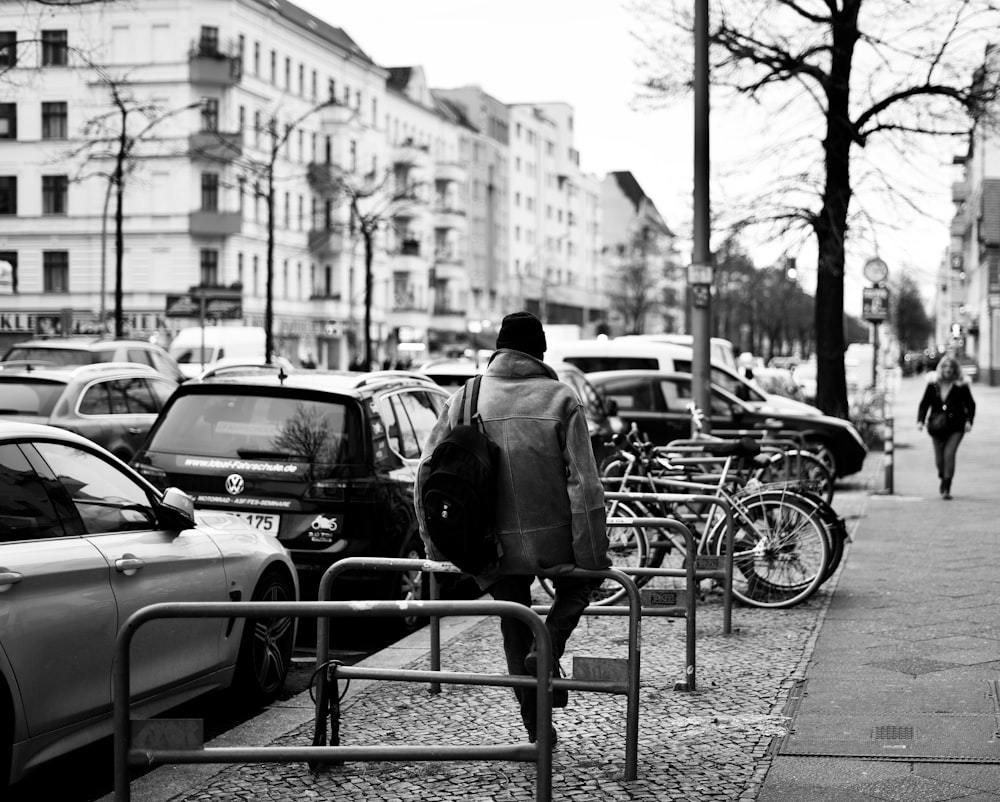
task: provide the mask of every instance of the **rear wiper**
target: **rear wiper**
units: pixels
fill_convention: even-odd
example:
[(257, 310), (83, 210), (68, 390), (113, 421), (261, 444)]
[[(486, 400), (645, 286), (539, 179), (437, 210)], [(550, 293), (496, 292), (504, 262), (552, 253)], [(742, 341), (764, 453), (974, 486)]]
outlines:
[(299, 458), (299, 455), (282, 452), (253, 449), (237, 449), (238, 456), (242, 458), (272, 459), (287, 460), (295, 460)]

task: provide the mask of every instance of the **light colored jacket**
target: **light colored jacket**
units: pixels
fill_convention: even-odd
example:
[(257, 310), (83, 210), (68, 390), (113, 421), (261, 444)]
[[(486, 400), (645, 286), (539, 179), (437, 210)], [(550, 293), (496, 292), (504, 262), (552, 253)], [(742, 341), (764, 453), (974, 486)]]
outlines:
[[(493, 354), (481, 384), (478, 406), (487, 434), (501, 448), (497, 489), (496, 526), (502, 552), (498, 571), (475, 578), (482, 589), (489, 586), (499, 575), (528, 574), (584, 568), (597, 569), (610, 567), (603, 489), (590, 442), (584, 408), (572, 388), (560, 381), (548, 365), (519, 351), (500, 349)], [(462, 411), (461, 388), (449, 401), (426, 442), (416, 476), (415, 495), (420, 532), (430, 558), (441, 558), (427, 536), (420, 491), (429, 471), (428, 460), (434, 449), (459, 422)]]

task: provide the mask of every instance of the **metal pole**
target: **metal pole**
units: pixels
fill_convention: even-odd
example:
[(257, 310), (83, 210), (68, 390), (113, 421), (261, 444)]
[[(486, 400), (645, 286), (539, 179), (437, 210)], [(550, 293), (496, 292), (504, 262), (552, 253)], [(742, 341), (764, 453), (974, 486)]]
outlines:
[(891, 495), (894, 493), (894, 417), (885, 418), (884, 453), (884, 493)]
[[(693, 254), (689, 277), (691, 304), (691, 328), (693, 343), (692, 376), (694, 401), (707, 415), (710, 408), (710, 293), (712, 274), (710, 246), (709, 153), (710, 132), (709, 127), (710, 108), (709, 97), (709, 49), (708, 26), (709, 0), (696, 0), (695, 9), (694, 120)], [(710, 433), (710, 420), (706, 417), (703, 426), (703, 433)]]

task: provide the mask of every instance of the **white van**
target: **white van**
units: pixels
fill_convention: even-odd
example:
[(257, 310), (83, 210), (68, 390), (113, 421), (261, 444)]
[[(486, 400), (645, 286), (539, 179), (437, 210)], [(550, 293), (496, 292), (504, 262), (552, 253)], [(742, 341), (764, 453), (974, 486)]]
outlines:
[(178, 363), (183, 373), (190, 378), (197, 376), (207, 368), (223, 358), (230, 362), (234, 359), (262, 360), (265, 354), (266, 344), (265, 328), (259, 327), (231, 326), (216, 326), (214, 327), (191, 327), (180, 330), (169, 345), (168, 352)]
[[(544, 357), (546, 363), (567, 362), (576, 366), (586, 373), (617, 370), (648, 369), (682, 373), (692, 373), (693, 349), (690, 345), (643, 340), (630, 337), (612, 339), (594, 339), (550, 343)], [(710, 358), (711, 381), (761, 411), (783, 410), (801, 415), (822, 415), (817, 408), (789, 398), (767, 393), (759, 385), (726, 366)]]
[[(733, 373), (739, 373), (739, 366), (735, 354), (735, 348), (730, 340), (718, 337), (711, 337), (709, 342), (710, 360), (712, 364), (718, 364), (730, 369)], [(683, 345), (693, 348), (693, 335), (676, 333), (655, 334), (622, 335), (616, 338), (617, 341), (648, 342), (659, 342)]]

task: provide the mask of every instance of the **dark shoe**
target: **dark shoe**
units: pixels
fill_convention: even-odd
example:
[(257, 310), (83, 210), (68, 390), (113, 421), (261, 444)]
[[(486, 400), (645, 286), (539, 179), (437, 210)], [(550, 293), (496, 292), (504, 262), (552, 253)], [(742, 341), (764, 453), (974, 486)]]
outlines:
[[(568, 706), (568, 690), (564, 688), (555, 688), (552, 693), (552, 706), (555, 708), (564, 708)], [(533, 650), (526, 655), (524, 662), (525, 671), (530, 675), (537, 675), (537, 653)], [(553, 668), (553, 676), (558, 677), (563, 677), (564, 675), (558, 661), (556, 661)]]
[(952, 497), (950, 491), (951, 484), (951, 480), (943, 480), (942, 482), (941, 489), (942, 495), (945, 500), (951, 500)]
[[(528, 734), (528, 738), (529, 742), (533, 744), (537, 742), (537, 733), (533, 730), (529, 730)], [(556, 729), (553, 726), (551, 731), (552, 735), (552, 745), (554, 749), (557, 744), (558, 738)]]
[(952, 500), (952, 496), (950, 492), (946, 490), (943, 495), (943, 500)]

